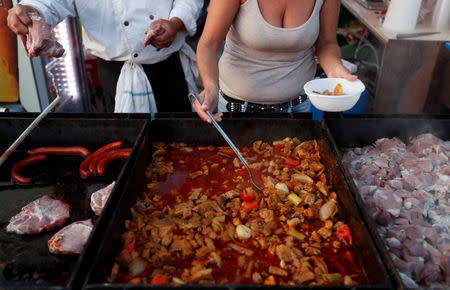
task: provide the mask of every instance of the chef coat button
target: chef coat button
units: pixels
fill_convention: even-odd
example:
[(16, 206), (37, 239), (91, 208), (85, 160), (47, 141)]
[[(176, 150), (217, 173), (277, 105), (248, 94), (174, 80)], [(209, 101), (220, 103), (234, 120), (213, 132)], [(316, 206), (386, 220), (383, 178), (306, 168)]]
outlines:
[(133, 56), (136, 58), (137, 56), (138, 58), (138, 53), (135, 53)]
[(124, 23), (124, 26), (128, 26), (129, 24), (129, 22), (128, 21), (124, 21), (123, 25)]
[(148, 17), (152, 20), (155, 18), (153, 17), (155, 16), (151, 15)]

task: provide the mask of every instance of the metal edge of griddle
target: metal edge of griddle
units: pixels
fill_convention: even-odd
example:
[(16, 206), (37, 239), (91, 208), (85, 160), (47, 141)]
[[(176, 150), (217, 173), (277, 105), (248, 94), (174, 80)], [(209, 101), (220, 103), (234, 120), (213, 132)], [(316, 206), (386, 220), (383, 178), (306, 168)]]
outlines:
[[(96, 232), (96, 237), (92, 237), (100, 242), (95, 247), (90, 244), (86, 251), (89, 251), (93, 256), (90, 264), (85, 275), (79, 277), (78, 284), (75, 286), (85, 289), (99, 289), (110, 288), (123, 289), (122, 285), (107, 283), (92, 283), (88, 285), (91, 276), (97, 274), (93, 271), (99, 270), (97, 268), (98, 260), (102, 258), (100, 255), (104, 250), (106, 242), (115, 242), (110, 239), (108, 239), (112, 232), (112, 227), (114, 227), (117, 219), (121, 222), (120, 215), (122, 214), (121, 210), (126, 211), (129, 216), (129, 208), (122, 209), (124, 203), (128, 201), (131, 197), (134, 205), (138, 195), (125, 195), (133, 184), (131, 182), (135, 177), (135, 171), (139, 169), (139, 164), (144, 162), (143, 154), (147, 152), (145, 147), (149, 141), (146, 137), (150, 135), (151, 123), (149, 121), (143, 133), (140, 137), (139, 146), (137, 147), (140, 149), (136, 151), (136, 157), (128, 166), (126, 170), (130, 173), (122, 179), (122, 185), (120, 189), (120, 193), (117, 193), (118, 197), (116, 203), (112, 206), (106, 207), (103, 214), (109, 218), (104, 220), (103, 231)], [(110, 258), (114, 263), (115, 256)]]
[[(165, 289), (172, 288), (172, 286), (140, 285), (140, 286), (124, 284), (103, 283), (94, 280), (103, 280), (107, 278), (103, 276), (99, 279), (93, 278), (94, 282), (89, 279), (98, 274), (92, 271), (98, 271), (99, 263), (98, 259), (100, 254), (104, 255), (108, 253), (100, 253), (103, 249), (106, 237), (111, 236), (112, 226), (118, 226), (113, 224), (118, 217), (120, 211), (129, 211), (129, 208), (124, 209), (122, 204), (125, 200), (124, 197), (127, 192), (122, 192), (121, 199), (114, 210), (113, 214), (107, 227), (105, 227), (105, 232), (95, 259), (84, 282), (84, 289), (103, 289), (107, 288), (114, 289), (143, 289), (147, 288), (152, 289)], [(191, 285), (184, 287), (175, 287), (182, 289), (200, 289), (204, 288), (225, 289), (236, 289), (269, 288), (273, 289), (274, 287), (257, 285), (208, 285), (204, 286), (200, 285)], [(350, 289), (359, 289), (372, 288), (383, 289), (390, 288), (390, 285), (371, 285), (367, 286), (361, 285), (355, 286), (342, 286), (337, 288)], [(182, 123), (188, 119), (184, 118), (171, 118), (170, 120), (163, 118), (162, 119), (154, 120), (150, 123), (178, 122)], [(157, 131), (153, 132), (150, 127), (149, 134), (153, 133), (149, 139), (144, 140), (141, 146), (150, 145), (156, 137), (154, 136)], [(127, 186), (122, 190), (127, 190), (130, 185), (130, 181), (134, 178), (134, 172), (136, 169), (134, 166), (133, 171), (128, 177)], [(310, 120), (304, 120), (309, 124), (313, 124), (313, 126), (317, 126), (317, 130), (322, 130), (318, 122)], [(328, 289), (328, 287), (321, 287), (301, 286), (301, 288), (308, 289)], [(277, 286), (277, 288), (290, 289), (296, 289), (300, 286)], [(193, 121), (204, 126), (209, 126), (198, 119), (191, 119), (190, 122)], [(286, 118), (289, 122), (293, 123), (301, 119)], [(242, 119), (238, 118), (231, 119), (224, 122), (244, 120), (247, 118)], [(269, 121), (273, 121), (273, 119), (267, 118), (263, 118)], [(370, 236), (366, 228), (364, 228), (367, 232), (368, 237), (370, 240)], [(386, 275), (387, 280), (390, 282), (390, 277)], [(349, 198), (352, 198), (351, 193), (348, 192)], [(359, 211), (357, 207), (354, 207), (355, 211)], [(139, 162), (135, 160), (135, 165)], [(132, 198), (127, 195), (128, 199)], [(132, 199), (136, 200), (137, 196)], [(376, 251), (374, 254), (379, 255)], [(341, 178), (345, 181), (344, 177)]]
[(63, 290), (67, 289), (66, 286), (48, 286), (50, 285), (43, 286), (32, 284), (24, 284), (19, 286), (15, 285), (11, 286), (7, 285), (1, 285), (0, 283), (0, 289), (9, 290), (26, 290), (30, 289), (35, 290)]
[(387, 289), (386, 287), (368, 286), (337, 286), (333, 287), (327, 286), (320, 286), (298, 285), (296, 286), (286, 285), (281, 286), (259, 285), (211, 285), (207, 284), (203, 285), (187, 285), (183, 286), (161, 285), (139, 285), (117, 284), (100, 284), (91, 284), (84, 287), (83, 289), (114, 289), (131, 290), (150, 289), (159, 290), (157, 289), (165, 290), (169, 289), (186, 290), (203, 289), (226, 290), (233, 290), (264, 289), (310, 289), (314, 290), (325, 289), (344, 289), (348, 290), (367, 289)]
[[(234, 112), (235, 113), (229, 112), (223, 112), (223, 119), (303, 119), (312, 120), (312, 113), (256, 113)], [(154, 119), (199, 119), (197, 113), (186, 112), (188, 113), (156, 113)]]
[(330, 146), (338, 158), (337, 159), (339, 167), (340, 167), (354, 200), (358, 210), (363, 219), (364, 223), (365, 223), (381, 257), (395, 288), (398, 289), (404, 289), (404, 286), (400, 277), (384, 243), (378, 233), (372, 218), (370, 216), (358, 190), (347, 168), (343, 165), (342, 160), (342, 155), (326, 122), (326, 120), (322, 119), (321, 122), (329, 137), (328, 138), (330, 142)]
[(112, 220), (112, 215), (122, 199), (122, 195), (129, 181), (129, 176), (135, 163), (143, 142), (143, 136), (145, 136), (150, 124), (150, 120), (147, 120), (137, 137), (136, 141), (126, 163), (122, 168), (120, 172), (114, 189), (111, 193), (97, 222), (94, 226), (87, 242), (74, 268), (74, 274), (69, 281), (68, 286), (69, 289), (81, 289), (95, 258), (98, 254), (98, 250), (104, 242), (105, 229), (108, 228)]
[[(150, 114), (138, 113), (70, 113), (52, 112), (47, 115), (46, 119), (52, 119), (50, 118), (61, 119), (67, 118), (70, 119), (150, 119)], [(37, 117), (40, 113), (26, 112), (10, 112), (6, 113), (0, 113), (0, 119), (23, 118), (33, 118)]]

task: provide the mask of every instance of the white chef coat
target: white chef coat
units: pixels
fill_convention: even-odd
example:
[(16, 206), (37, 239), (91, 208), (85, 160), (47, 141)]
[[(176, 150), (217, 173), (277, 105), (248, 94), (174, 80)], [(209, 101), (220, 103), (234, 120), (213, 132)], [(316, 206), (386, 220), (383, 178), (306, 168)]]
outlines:
[[(119, 77), (116, 94), (116, 101), (115, 112), (130, 113), (156, 112), (156, 106), (151, 86), (140, 64), (154, 64), (166, 59), (173, 53), (179, 50), (181, 64), (184, 72), (189, 93), (199, 94), (196, 81), (199, 77), (196, 61), (195, 53), (187, 44), (184, 38), (188, 35), (194, 35), (196, 31), (196, 21), (203, 5), (203, 0), (49, 0), (23, 0), (19, 4), (33, 6), (46, 21), (54, 26), (68, 16), (75, 16), (74, 1), (83, 27), (83, 44), (88, 53), (106, 60), (119, 61), (125, 62)], [(169, 19), (173, 17), (178, 17), (183, 21), (185, 29), (178, 32), (171, 46), (158, 51), (150, 45), (143, 49), (144, 32), (149, 28), (151, 23), (158, 19)]]
[[(87, 52), (106, 60), (125, 61), (132, 59), (135, 63), (146, 64), (153, 64), (166, 59), (173, 53), (180, 50), (184, 46), (186, 35), (195, 35), (196, 27), (196, 21), (203, 5), (203, 0), (75, 0), (76, 7), (83, 26), (83, 42)], [(145, 32), (149, 27), (150, 23), (158, 19), (169, 19), (176, 16), (182, 20), (186, 29), (178, 32), (174, 41), (170, 47), (157, 51), (152, 45), (142, 48)], [(54, 26), (68, 16), (75, 16), (74, 0), (22, 0), (19, 4), (33, 6), (46, 21)]]

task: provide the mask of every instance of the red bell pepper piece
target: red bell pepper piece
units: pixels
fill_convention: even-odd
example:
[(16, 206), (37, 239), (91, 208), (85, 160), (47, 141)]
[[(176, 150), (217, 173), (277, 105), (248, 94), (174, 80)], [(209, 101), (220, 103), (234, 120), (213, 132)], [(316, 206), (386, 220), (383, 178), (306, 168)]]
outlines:
[(242, 201), (242, 205), (241, 208), (242, 208), (244, 212), (248, 212), (252, 210), (253, 209), (257, 208), (259, 204), (257, 200), (253, 200), (249, 202), (244, 201), (243, 203)]
[(245, 188), (244, 190), (243, 188), (243, 190), (240, 196), (243, 201), (248, 202), (252, 201), (253, 200), (255, 196), (255, 193), (252, 189), (250, 195)]
[(284, 144), (281, 144), (273, 146), (273, 150), (275, 151), (279, 151), (286, 146)]
[(152, 279), (150, 283), (151, 284), (167, 284), (167, 278), (163, 276), (161, 276), (155, 275)]
[(290, 168), (298, 166), (300, 163), (299, 161), (291, 158), (285, 158), (285, 161), (283, 165), (282, 163), (282, 167), (286, 167)]
[(136, 241), (134, 238), (129, 244), (124, 247), (120, 253), (120, 255), (127, 254), (131, 253), (132, 250), (134, 250)]
[(340, 240), (344, 240), (349, 242), (349, 244), (352, 244), (352, 239), (348, 225), (345, 224), (345, 225), (340, 228), (336, 231), (336, 238), (337, 236)]

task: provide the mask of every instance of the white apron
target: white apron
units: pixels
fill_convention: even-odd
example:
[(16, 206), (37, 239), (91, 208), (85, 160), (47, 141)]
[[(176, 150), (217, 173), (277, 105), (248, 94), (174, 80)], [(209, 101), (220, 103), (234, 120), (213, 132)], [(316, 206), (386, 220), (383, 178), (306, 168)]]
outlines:
[[(135, 62), (130, 45), (130, 57), (124, 64), (121, 70), (116, 89), (115, 106), (114, 113), (149, 113), (153, 114), (157, 112), (157, 107), (151, 85), (141, 64)], [(195, 81), (199, 79), (199, 73), (196, 64), (196, 57), (195, 53), (187, 43), (185, 43), (179, 52), (180, 60), (188, 87), (188, 92), (198, 94), (198, 89)], [(118, 9), (116, 1), (113, 1), (115, 9)], [(176, 96), (179, 97), (188, 97), (186, 96)]]

